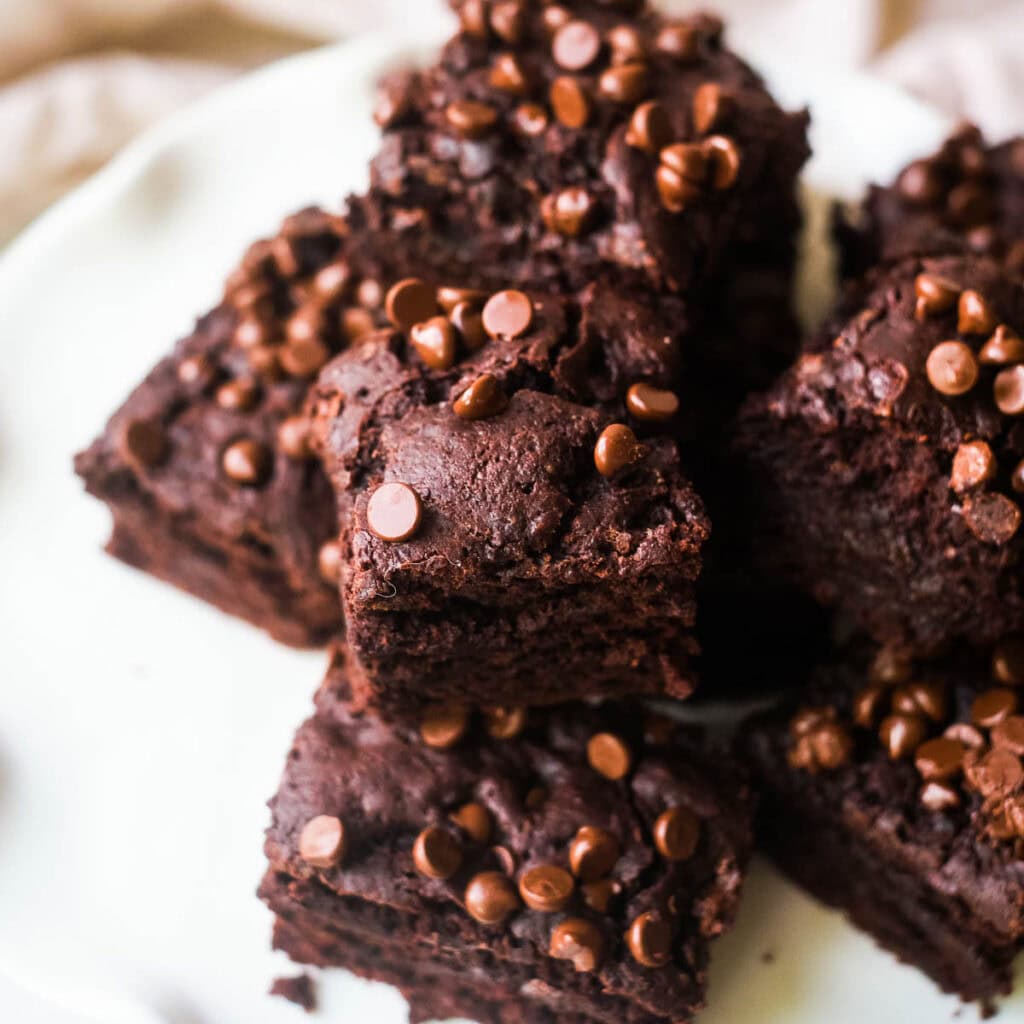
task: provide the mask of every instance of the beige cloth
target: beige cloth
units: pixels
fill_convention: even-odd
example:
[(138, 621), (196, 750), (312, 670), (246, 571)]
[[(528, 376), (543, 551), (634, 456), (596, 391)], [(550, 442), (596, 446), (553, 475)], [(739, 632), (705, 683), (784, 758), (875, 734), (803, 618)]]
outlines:
[[(0, 0), (0, 227), (0, 244), (60, 194), (103, 164), (140, 129), (242, 71), (275, 58), (368, 29), (399, 25), (405, 31), (436, 22), (446, 7), (442, 0), (165, 0)], [(791, 60), (827, 61), (831, 67), (865, 65), (888, 44), (899, 41), (875, 62), (876, 70), (951, 111), (977, 119), (996, 135), (1024, 130), (1024, 107), (1018, 101), (1024, 81), (1024, 3), (1014, 0), (720, 0), (712, 4), (731, 18), (730, 39), (751, 56), (785, 53)], [(667, 8), (683, 10), (704, 5), (683, 0), (664, 0)]]

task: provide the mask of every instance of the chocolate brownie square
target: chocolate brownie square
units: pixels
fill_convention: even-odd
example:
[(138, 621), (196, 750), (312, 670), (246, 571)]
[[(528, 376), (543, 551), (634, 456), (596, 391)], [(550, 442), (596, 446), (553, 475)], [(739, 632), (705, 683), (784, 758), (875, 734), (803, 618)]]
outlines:
[(925, 971), (941, 988), (972, 1001), (1010, 991), (1012, 961), (1024, 938), (1024, 722), (1020, 687), (1024, 684), (1024, 645), (1018, 638), (999, 646), (991, 657), (962, 648), (938, 662), (915, 664), (884, 650), (874, 661), (862, 651), (839, 653), (819, 668), (808, 690), (794, 704), (750, 724), (742, 744), (760, 796), (758, 840), (792, 878), (822, 900), (840, 909), (898, 958)]
[(1024, 627), (1020, 494), (1024, 491), (1024, 339), (1024, 288), (1019, 276), (986, 257), (966, 255), (904, 261), (876, 272), (847, 298), (834, 326), (825, 330), (772, 389), (745, 405), (736, 443), (746, 467), (739, 481), (756, 566), (835, 607), (880, 642), (927, 655), (958, 639), (979, 645)]
[(891, 261), (910, 256), (954, 252), (965, 249), (1005, 261), (1011, 271), (1024, 274), (1024, 138), (1018, 137), (990, 145), (975, 126), (965, 126), (952, 135), (934, 155), (910, 163), (890, 186), (872, 186), (862, 207), (854, 209), (839, 226), (845, 272), (857, 276), (880, 261)]
[[(450, 278), (492, 291), (509, 286), (571, 292), (597, 281), (680, 294), (694, 326), (707, 319), (708, 331), (691, 340), (714, 349), (723, 333), (716, 295), (729, 315), (729, 295), (742, 291), (754, 275), (772, 267), (789, 289), (800, 217), (795, 190), (798, 172), (808, 155), (806, 115), (783, 112), (757, 75), (724, 45), (722, 21), (707, 14), (671, 20), (639, 2), (622, 5), (583, 0), (560, 5), (537, 2), (494, 3), (468, 0), (454, 3), (463, 25), (433, 66), (421, 72), (397, 74), (386, 81), (376, 117), (385, 131), (367, 195), (351, 199), (351, 215), (378, 243), (408, 256), (407, 274), (425, 275), (423, 268), (445, 267)], [(775, 340), (754, 334), (731, 364), (736, 375)]]
[(647, 1024), (689, 1021), (705, 1002), (709, 941), (731, 927), (751, 842), (748, 789), (730, 759), (675, 723), (628, 704), (519, 710), (493, 708), (482, 714), (425, 721), (422, 726), (389, 725), (351, 709), (344, 672), (327, 678), (315, 715), (299, 729), (272, 810), (266, 845), (269, 867), (259, 893), (276, 915), (274, 945), (302, 963), (339, 967), (401, 987), (415, 1021), (465, 1016), (482, 1022)]
[(438, 290), (410, 278), (389, 291), (385, 308), (401, 329), (372, 336), (343, 353), (324, 369), (311, 398), (311, 439), (336, 489), (339, 523), (339, 562), (347, 640), (354, 653), (353, 685), (357, 701), (390, 715), (414, 713), (431, 702), (549, 704), (578, 697), (649, 693), (685, 697), (693, 688), (695, 585), (709, 528), (701, 503), (684, 475), (669, 431), (680, 400), (668, 386), (678, 373), (673, 341), (643, 301), (599, 287), (575, 297)]
[(280, 640), (297, 645), (323, 644), (342, 629), (332, 566), (319, 567), (320, 548), (334, 534), (335, 510), (330, 484), (307, 446), (302, 408), (315, 373), (340, 347), (383, 322), (383, 289), (374, 276), (357, 272), (350, 259), (349, 227), (343, 219), (312, 208), (288, 219), (277, 236), (254, 244), (228, 282), (223, 300), (143, 381), (111, 419), (102, 436), (76, 458), (75, 467), (90, 492), (110, 505), (114, 523), (109, 552), (258, 625)]

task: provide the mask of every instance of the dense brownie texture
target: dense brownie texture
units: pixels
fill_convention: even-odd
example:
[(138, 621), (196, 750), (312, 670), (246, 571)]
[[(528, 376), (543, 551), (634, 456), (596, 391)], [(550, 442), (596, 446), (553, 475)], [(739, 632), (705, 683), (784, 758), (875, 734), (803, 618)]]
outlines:
[(724, 46), (722, 22), (709, 14), (671, 20), (648, 10), (644, 3), (612, 4), (583, 0), (563, 4), (455, 2), (464, 30), (446, 46), (437, 64), (422, 72), (398, 74), (386, 82), (377, 117), (385, 132), (367, 195), (350, 200), (353, 221), (371, 229), (370, 241), (407, 259), (403, 273), (429, 276), (429, 267), (444, 267), (451, 278), (492, 290), (514, 282), (521, 287), (570, 292), (596, 281), (678, 295), (685, 308), (693, 360), (718, 372), (714, 413), (758, 381), (759, 372), (793, 356), (790, 293), (800, 215), (795, 192), (797, 175), (807, 156), (807, 116), (782, 112), (757, 75)]
[(1005, 261), (1012, 271), (1024, 274), (1024, 138), (1015, 138), (996, 145), (988, 144), (975, 127), (959, 129), (934, 155), (910, 163), (890, 186), (872, 186), (862, 207), (853, 211), (840, 226), (845, 271), (856, 276), (881, 261), (891, 261), (909, 256), (948, 253), (966, 249)]
[(737, 499), (746, 503), (755, 564), (845, 612), (855, 625), (882, 641), (925, 655), (958, 638), (982, 645), (1024, 626), (1019, 495), (1024, 486), (1024, 434), (1018, 423), (1024, 404), (1024, 296), (1020, 279), (986, 257), (959, 256), (907, 261), (875, 273), (847, 299), (837, 332), (827, 329), (768, 393), (748, 403), (738, 430), (738, 445), (747, 466)]
[(884, 652), (872, 666), (862, 652), (842, 657), (821, 668), (800, 702), (751, 724), (742, 742), (760, 793), (758, 838), (786, 872), (819, 898), (843, 911), (887, 949), (929, 974), (942, 988), (972, 1001), (1009, 991), (1012, 960), (1024, 937), (1024, 719), (1018, 712), (1024, 675), (1024, 647), (1017, 640), (999, 649), (990, 664), (982, 654), (960, 651), (938, 663), (912, 665)]
[(390, 726), (350, 709), (344, 672), (328, 678), (318, 698), (317, 714), (299, 730), (278, 792), (265, 848), (270, 864), (260, 892), (276, 915), (275, 944), (303, 963), (340, 966), (399, 986), (410, 1001), (413, 1021), (464, 1016), (484, 1022), (687, 1022), (704, 1003), (709, 941), (731, 926), (751, 840), (748, 789), (729, 759), (668, 720), (627, 705), (496, 711), (455, 721), (450, 718), (410, 727)]
[[(673, 419), (651, 419), (653, 407), (623, 400), (637, 391), (673, 406), (674, 345), (642, 305), (607, 289), (589, 288), (576, 300), (506, 291), (476, 302), (488, 327), (497, 304), (520, 303), (523, 331), (478, 339), (479, 349), (469, 351), (463, 337), (442, 364), (422, 346), (421, 327), (378, 334), (343, 353), (323, 371), (311, 400), (312, 444), (320, 453), (337, 493), (342, 594), (348, 639), (359, 663), (353, 680), (358, 701), (392, 715), (414, 713), (427, 702), (550, 703), (586, 696), (650, 693), (686, 697), (693, 688), (695, 584), (709, 527), (701, 504), (680, 468), (676, 445), (666, 433)], [(374, 503), (394, 489), (410, 501), (409, 529), (393, 531), (374, 521)], [(466, 411), (465, 399), (486, 382), (494, 393), (491, 401)], [(438, 333), (451, 328), (451, 320), (432, 319)]]
[(335, 514), (330, 485), (305, 444), (305, 421), (292, 419), (301, 412), (312, 378), (333, 352), (382, 321), (383, 290), (376, 279), (350, 266), (347, 222), (314, 209), (289, 218), (276, 238), (255, 243), (228, 282), (223, 301), (149, 375), (111, 419), (103, 435), (75, 461), (89, 491), (111, 506), (114, 522), (109, 552), (264, 628), (280, 640), (298, 645), (323, 643), (341, 630), (341, 617), (333, 581), (324, 580), (317, 566), (321, 546), (334, 533)]

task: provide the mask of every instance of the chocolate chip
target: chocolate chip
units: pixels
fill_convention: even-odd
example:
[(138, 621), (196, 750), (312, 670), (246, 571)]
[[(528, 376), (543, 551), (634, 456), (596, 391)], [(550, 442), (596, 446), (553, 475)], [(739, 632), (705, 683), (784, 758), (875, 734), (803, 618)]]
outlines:
[(449, 125), (463, 138), (472, 140), (481, 138), (490, 132), (497, 122), (497, 112), (495, 108), (482, 102), (471, 100), (455, 100), (446, 107), (446, 118)]
[(282, 368), (292, 377), (305, 378), (315, 375), (326, 363), (330, 357), (330, 352), (322, 342), (315, 338), (290, 342), (279, 350), (279, 361)]
[(321, 578), (329, 585), (337, 585), (340, 579), (341, 557), (341, 547), (337, 541), (328, 541), (321, 546), (318, 553), (318, 568)]
[(297, 415), (286, 418), (279, 426), (277, 433), (277, 440), (278, 448), (288, 457), (296, 461), (303, 461), (311, 457), (310, 443), (310, 426), (309, 421), (305, 416)]
[(624, 741), (613, 733), (601, 732), (593, 735), (589, 740), (587, 746), (587, 759), (592, 768), (606, 778), (614, 781), (622, 779), (629, 773), (632, 763), (632, 755)]
[(593, 219), (596, 206), (591, 196), (584, 188), (575, 186), (545, 197), (541, 206), (542, 219), (548, 229), (567, 237), (577, 237), (585, 230)]
[(1020, 758), (1008, 749), (996, 748), (974, 760), (965, 763), (965, 773), (970, 784), (984, 796), (988, 797), (1009, 795), (1024, 782), (1024, 771)]
[(622, 424), (612, 424), (604, 429), (597, 440), (594, 451), (594, 463), (599, 473), (606, 478), (612, 479), (622, 470), (639, 462), (645, 457), (648, 451), (647, 447), (639, 442), (635, 434), (629, 427)]
[(977, 487), (993, 478), (996, 472), (996, 459), (990, 447), (985, 441), (973, 441), (960, 444), (954, 456), (950, 484), (951, 489), (958, 493), (964, 493)]
[(1024, 362), (1024, 341), (1010, 328), (1006, 325), (998, 325), (991, 337), (984, 344), (978, 354), (979, 361), (984, 365), (1007, 365)]
[(582, 71), (596, 60), (601, 50), (601, 37), (596, 28), (588, 22), (579, 19), (570, 21), (558, 28), (552, 42), (552, 54), (555, 61), (560, 67), (570, 71)]
[(626, 935), (627, 944), (633, 956), (641, 965), (654, 968), (663, 966), (669, 961), (671, 953), (672, 930), (669, 924), (656, 912), (649, 911), (641, 914), (633, 920)]
[(518, 59), (512, 54), (499, 54), (492, 64), (489, 74), (489, 82), (495, 89), (516, 96), (522, 96), (527, 94), (529, 87), (525, 73)]
[(560, 76), (552, 82), (549, 93), (549, 99), (556, 118), (563, 125), (572, 129), (582, 129), (589, 120), (591, 107), (590, 101), (582, 85), (574, 78), (567, 76)]
[(312, 279), (312, 288), (315, 294), (323, 301), (332, 301), (341, 295), (350, 279), (351, 275), (347, 262), (337, 261), (323, 267)]
[(542, 15), (543, 24), (549, 33), (553, 35), (563, 26), (571, 20), (571, 12), (561, 5), (551, 4), (544, 8)]
[(340, 863), (344, 855), (345, 841), (345, 832), (341, 819), (328, 815), (319, 815), (307, 822), (301, 832), (299, 842), (299, 856), (312, 867), (323, 869), (329, 869)]
[(549, 955), (554, 958), (571, 961), (577, 972), (587, 972), (596, 970), (600, 964), (603, 950), (603, 939), (600, 929), (587, 919), (570, 917), (559, 923), (552, 931), (549, 946)]
[(412, 108), (412, 98), (410, 94), (410, 82), (407, 76), (386, 78), (378, 87), (373, 110), (373, 121), (381, 128), (386, 130), (395, 126), (409, 114)]
[(128, 460), (147, 468), (155, 468), (165, 462), (170, 452), (170, 444), (161, 423), (150, 420), (138, 419), (127, 422), (123, 427), (121, 433), (121, 445)]
[(915, 715), (895, 714), (885, 718), (880, 726), (879, 737), (890, 758), (896, 760), (910, 756), (924, 741), (927, 735), (927, 728), (923, 719)]
[(989, 334), (995, 330), (998, 325), (998, 318), (989, 303), (976, 290), (967, 290), (960, 295), (958, 306), (958, 329), (959, 333), (976, 334)]
[(508, 400), (494, 376), (488, 373), (479, 377), (460, 394), (453, 404), (454, 411), (460, 418), (468, 420), (478, 420), (488, 418), (498, 414), (508, 406)]
[(926, 782), (919, 793), (921, 802), (929, 811), (938, 812), (952, 809), (960, 805), (960, 798), (956, 789), (940, 782)]
[(615, 836), (606, 830), (595, 826), (583, 826), (577, 832), (570, 844), (569, 853), (570, 868), (575, 876), (585, 882), (592, 882), (603, 878), (610, 873), (619, 857), (619, 843)]
[(580, 888), (584, 901), (588, 907), (600, 913), (606, 913), (614, 896), (618, 894), (621, 887), (616, 881), (609, 879), (602, 879), (582, 884)]
[(664, 105), (654, 100), (639, 104), (633, 112), (624, 138), (629, 146), (653, 153), (657, 152), (669, 144), (672, 134), (672, 124)]
[(415, 490), (407, 484), (393, 481), (379, 485), (370, 498), (366, 510), (367, 525), (372, 533), (382, 540), (390, 542), (402, 542), (413, 536), (420, 526), (422, 514), (421, 500)]
[(483, 308), (482, 317), (483, 326), (489, 336), (494, 339), (514, 339), (525, 333), (531, 325), (533, 316), (533, 305), (529, 297), (520, 290), (505, 290), (492, 295)]
[(696, 89), (693, 101), (693, 115), (694, 125), (698, 133), (705, 134), (721, 124), (730, 117), (735, 106), (734, 98), (717, 82), (705, 82)]
[(956, 396), (964, 394), (972, 389), (977, 381), (979, 370), (977, 360), (972, 350), (964, 342), (950, 340), (940, 343), (931, 350), (926, 363), (926, 370), (929, 381), (936, 390), (945, 395)]
[(994, 212), (993, 198), (985, 189), (974, 182), (964, 182), (951, 189), (947, 197), (946, 208), (950, 218), (957, 224), (965, 228), (991, 220)]
[(353, 307), (343, 310), (341, 321), (342, 331), (346, 339), (353, 342), (373, 331), (376, 326), (372, 314), (367, 310)]
[(525, 16), (522, 4), (513, 0), (507, 0), (495, 4), (490, 15), (490, 25), (495, 34), (505, 41), (511, 43), (518, 43), (524, 34)]
[(1006, 415), (1017, 416), (1024, 413), (1024, 365), (1015, 365), (1000, 371), (996, 376), (993, 385), (994, 400), (1000, 411)]
[(943, 733), (945, 737), (959, 741), (966, 749), (975, 750), (985, 747), (985, 739), (979, 730), (966, 722), (955, 722), (946, 727)]
[(456, 329), (448, 318), (443, 316), (435, 316), (426, 321), (413, 325), (409, 333), (410, 341), (423, 363), (432, 369), (441, 370), (451, 369), (456, 359), (457, 337)]
[(287, 320), (285, 331), (285, 335), (288, 342), (302, 343), (317, 339), (323, 331), (324, 323), (324, 315), (322, 307), (314, 303), (307, 303), (298, 307)]
[(682, 212), (690, 204), (701, 197), (702, 185), (707, 173), (706, 157), (701, 146), (679, 143), (662, 148), (659, 155), (660, 163), (655, 175), (656, 184), (663, 207), (673, 213)]
[(1018, 701), (1015, 691), (1004, 688), (994, 688), (978, 694), (972, 702), (971, 711), (971, 720), (978, 727), (990, 729), (1017, 711), (1018, 707)]
[(447, 830), (434, 826), (421, 830), (413, 844), (413, 859), (416, 869), (426, 877), (443, 880), (450, 878), (457, 872), (462, 862), (462, 850), (454, 838)]
[(1005, 685), (1014, 686), (1024, 686), (1024, 636), (1015, 636), (1004, 639), (994, 648), (992, 660), (992, 675), (995, 680)]
[(252, 409), (256, 405), (259, 395), (259, 388), (255, 381), (249, 378), (242, 377), (224, 383), (217, 390), (215, 397), (217, 404), (223, 409), (236, 412), (244, 412)]
[(732, 139), (719, 135), (713, 135), (704, 140), (703, 145), (711, 171), (711, 184), (715, 190), (726, 190), (732, 188), (738, 179), (741, 163), (740, 151)]
[(437, 288), (436, 295), (437, 303), (445, 313), (450, 315), (458, 306), (464, 305), (468, 308), (480, 309), (487, 298), (487, 293), (480, 290), (447, 286)]
[(418, 278), (407, 278), (397, 283), (388, 291), (385, 301), (385, 312), (390, 322), (399, 330), (408, 331), (416, 324), (430, 319), (438, 310), (435, 290)]
[(257, 485), (263, 483), (269, 475), (272, 464), (272, 458), (266, 447), (257, 441), (243, 438), (232, 443), (225, 448), (221, 457), (221, 463), (224, 473), (235, 483), (246, 485)]
[(703, 145), (691, 143), (677, 143), (662, 148), (659, 154), (660, 163), (677, 173), (680, 177), (696, 186), (700, 186), (708, 177), (708, 155)]
[(635, 418), (647, 422), (664, 422), (673, 418), (678, 411), (679, 403), (677, 395), (671, 391), (657, 388), (644, 383), (634, 383), (627, 391), (626, 404), (629, 411)]
[(516, 860), (514, 855), (506, 846), (492, 846), (489, 851), (490, 856), (498, 863), (503, 874), (509, 878), (513, 878), (516, 871)]
[(446, 750), (455, 746), (464, 736), (468, 727), (468, 714), (464, 707), (457, 705), (437, 705), (427, 711), (420, 725), (420, 735), (426, 745), (434, 749)]
[(1024, 755), (1024, 716), (1013, 714), (1007, 716), (993, 726), (991, 730), (991, 740), (993, 747), (1002, 748), (1009, 750), (1018, 756)]
[(523, 103), (518, 106), (513, 115), (513, 123), (515, 127), (522, 135), (533, 138), (539, 136), (546, 130), (548, 123), (548, 114), (542, 106), (536, 103)]
[(892, 709), (894, 713), (913, 715), (920, 714), (935, 722), (939, 722), (946, 718), (948, 706), (946, 690), (942, 684), (917, 682), (899, 687), (892, 695)]
[(487, 340), (487, 334), (484, 328), (482, 316), (479, 310), (478, 304), (474, 302), (461, 302), (451, 311), (450, 318), (452, 323), (458, 332), (465, 350), (473, 353), (483, 347)]
[(935, 274), (921, 273), (915, 278), (916, 315), (919, 320), (940, 314), (952, 309), (957, 302), (962, 290), (955, 282)]
[(604, 98), (612, 102), (627, 104), (637, 103), (647, 93), (649, 84), (649, 73), (646, 64), (636, 61), (613, 66), (603, 71), (598, 80), (598, 92)]
[(1017, 505), (1008, 498), (1000, 494), (981, 493), (965, 499), (963, 507), (963, 520), (974, 535), (983, 542), (998, 545), (1005, 544), (1015, 536), (1020, 526), (1021, 512)]
[(942, 197), (943, 189), (941, 178), (931, 161), (919, 160), (909, 165), (901, 174), (897, 183), (897, 189), (904, 200), (915, 205), (934, 205)]
[(486, 731), (493, 739), (506, 740), (514, 738), (520, 734), (526, 726), (527, 718), (526, 708), (514, 706), (491, 706), (483, 709), (483, 715)]
[(653, 831), (655, 845), (663, 857), (670, 861), (676, 862), (688, 860), (695, 853), (700, 833), (700, 819), (688, 808), (676, 806), (661, 813), (656, 820)]
[(945, 737), (940, 737), (923, 742), (915, 752), (915, 765), (921, 777), (927, 781), (947, 781), (959, 775), (963, 765), (965, 752), (964, 746), (956, 740)]
[(497, 925), (519, 908), (519, 902), (515, 889), (505, 874), (495, 871), (484, 871), (473, 877), (466, 888), (464, 898), (467, 911), (475, 920), (486, 925)]
[(373, 278), (365, 278), (359, 284), (356, 290), (356, 300), (361, 307), (367, 310), (374, 310), (379, 308), (385, 300), (384, 291), (379, 281)]
[(882, 686), (873, 685), (864, 688), (855, 696), (852, 707), (852, 716), (855, 724), (863, 728), (874, 728), (882, 709), (886, 695), (886, 691)]
[(560, 911), (566, 907), (573, 893), (574, 881), (571, 875), (562, 868), (555, 865), (545, 864), (528, 869), (520, 878), (518, 887), (520, 896), (528, 908), (542, 912), (549, 913)]
[(212, 380), (215, 374), (215, 367), (209, 358), (201, 353), (182, 359), (177, 368), (177, 377), (180, 383), (193, 387), (206, 387)]
[(821, 769), (832, 770), (840, 767), (848, 761), (853, 751), (852, 739), (844, 726), (838, 722), (835, 708), (807, 708), (793, 717), (790, 723), (789, 730), (794, 741), (788, 753), (789, 765), (814, 773)]
[(493, 822), (489, 811), (482, 804), (475, 802), (469, 802), (451, 814), (451, 820), (466, 832), (476, 843), (485, 844), (490, 840), (493, 830)]
[(277, 349), (273, 346), (267, 345), (254, 347), (247, 352), (248, 363), (252, 371), (264, 379), (273, 380), (281, 376)]
[(610, 58), (612, 63), (616, 65), (626, 64), (644, 59), (645, 54), (644, 43), (639, 31), (631, 25), (623, 24), (611, 28), (606, 34), (606, 41), (610, 50)]
[(667, 23), (659, 32), (655, 41), (655, 46), (658, 51), (682, 63), (689, 63), (695, 60), (699, 54), (699, 34), (690, 24), (683, 22)]

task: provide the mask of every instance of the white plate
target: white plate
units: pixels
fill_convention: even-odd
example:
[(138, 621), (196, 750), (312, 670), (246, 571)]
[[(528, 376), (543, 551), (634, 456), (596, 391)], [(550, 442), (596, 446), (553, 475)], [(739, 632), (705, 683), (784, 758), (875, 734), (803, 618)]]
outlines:
[[(100, 554), (109, 519), (100, 505), (83, 497), (69, 462), (143, 373), (218, 295), (220, 281), (248, 240), (274, 228), (281, 215), (310, 201), (329, 203), (362, 184), (375, 139), (369, 116), (372, 82), (402, 45), (375, 37), (294, 59), (247, 78), (157, 129), (23, 236), (0, 263), (0, 681), (0, 990), (3, 1019), (61, 1024), (74, 1021), (234, 1024), (299, 1020), (297, 1010), (264, 994), (271, 977), (290, 966), (268, 950), (270, 917), (252, 894), (261, 874), (265, 800), (273, 791), (293, 730), (306, 713), (324, 658), (279, 648), (255, 631)], [(918, 974), (899, 965), (760, 865), (754, 869), (738, 930), (716, 946), (708, 1024), (854, 1024), (949, 1020), (957, 1007)], [(807, 173), (813, 187), (847, 195), (937, 143), (946, 125), (901, 95), (859, 78), (802, 78), (795, 69), (776, 70), (772, 77), (789, 103), (809, 101), (816, 115), (817, 159)], [(387, 1024), (405, 1019), (396, 993), (335, 972), (323, 984), (324, 1017)], [(1024, 1002), (1001, 1019), (1024, 1021)], [(821, 279), (817, 255), (808, 262)]]

